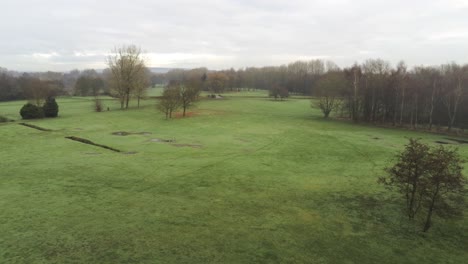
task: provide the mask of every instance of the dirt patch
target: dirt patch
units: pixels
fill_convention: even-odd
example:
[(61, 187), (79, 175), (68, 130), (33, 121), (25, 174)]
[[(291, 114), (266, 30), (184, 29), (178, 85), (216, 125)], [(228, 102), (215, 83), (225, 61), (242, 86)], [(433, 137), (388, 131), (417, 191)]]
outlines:
[(456, 142), (460, 144), (468, 144), (468, 140), (459, 139), (451, 138), (445, 138), (445, 139)]
[(151, 135), (151, 133), (149, 132), (128, 132), (122, 131), (119, 131), (111, 133), (113, 135), (121, 136), (136, 135)]
[(136, 152), (132, 151), (134, 152), (125, 152), (122, 154), (129, 155), (133, 155), (138, 153)]
[(179, 147), (185, 147), (198, 148), (202, 148), (202, 145), (194, 144), (171, 144), (172, 146)]
[[(192, 117), (198, 115), (198, 113), (194, 112), (186, 112), (185, 117)], [(184, 113), (175, 113), (174, 116), (174, 118), (182, 118), (184, 117), (183, 114)]]
[(439, 144), (443, 144), (443, 145), (447, 144), (451, 144), (451, 143), (444, 141), (435, 141), (435, 143)]
[(26, 123), (19, 123), (20, 125), (28, 127), (42, 131), (51, 131), (53, 130), (49, 129), (44, 128), (34, 125)]
[(155, 138), (148, 140), (151, 142), (155, 142), (170, 143), (175, 142), (175, 139), (166, 139)]
[(73, 136), (67, 136), (69, 137), (64, 137), (66, 138), (75, 141), (99, 147), (110, 150), (116, 152), (122, 152), (119, 150), (105, 145), (97, 144), (87, 139), (85, 139)]

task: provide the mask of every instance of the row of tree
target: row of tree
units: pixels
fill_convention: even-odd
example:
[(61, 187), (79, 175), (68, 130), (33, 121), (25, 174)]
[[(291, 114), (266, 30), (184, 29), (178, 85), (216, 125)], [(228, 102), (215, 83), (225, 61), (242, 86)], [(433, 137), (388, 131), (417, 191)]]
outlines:
[(388, 123), (395, 125), (408, 125), (415, 128), (424, 127), (431, 129), (435, 126), (446, 127), (450, 130), (454, 127), (463, 128), (468, 127), (468, 104), (464, 103), (468, 101), (468, 65), (462, 65), (451, 63), (438, 66), (420, 66), (409, 69), (403, 61), (393, 68), (389, 62), (379, 59), (369, 59), (363, 63), (342, 69), (332, 62), (319, 60), (305, 61), (299, 61), (286, 65), (274, 67), (235, 69), (211, 72), (204, 68), (189, 70), (173, 70), (164, 75), (166, 80), (181, 80), (186, 76), (195, 74), (207, 77), (203, 89), (216, 93), (241, 89), (264, 89), (270, 91), (270, 95), (276, 98), (283, 98), (279, 95), (295, 94), (310, 95), (320, 98), (318, 105), (327, 117), (334, 109), (343, 117), (347, 117), (357, 122)]
[[(206, 67), (188, 70), (178, 69), (163, 73), (151, 73), (146, 66), (141, 50), (134, 46), (124, 46), (113, 51), (107, 62), (109, 67), (101, 72), (90, 70), (81, 72), (75, 71), (64, 74), (49, 72), (41, 74), (20, 74), (9, 72), (4, 69), (0, 69), (0, 101), (23, 99), (34, 101), (43, 101), (48, 97), (66, 93), (84, 96), (96, 96), (100, 94), (107, 94), (118, 98), (122, 108), (128, 108), (131, 99), (136, 98), (138, 102), (144, 97), (148, 86), (159, 84), (166, 85), (173, 81), (184, 83), (188, 80), (201, 80), (200, 90), (209, 91), (213, 94), (242, 89), (267, 89), (274, 98), (284, 98), (290, 94), (312, 95), (320, 98), (318, 105), (327, 117), (334, 109), (343, 117), (347, 117), (357, 122), (388, 123), (395, 125), (407, 125), (417, 128), (423, 126), (431, 129), (435, 126), (451, 129), (455, 127), (464, 128), (468, 126), (468, 104), (464, 103), (468, 100), (468, 65), (460, 65), (453, 63), (437, 66), (425, 67), (421, 66), (410, 69), (402, 62), (393, 67), (386, 61), (379, 59), (369, 59), (363, 63), (342, 69), (332, 62), (319, 60), (299, 61), (286, 65), (256, 68), (252, 67), (236, 70), (209, 71)], [(72, 92), (67, 88), (73, 82)]]
[(312, 94), (319, 97), (324, 113), (331, 110), (338, 110), (341, 115), (357, 121), (362, 121), (376, 123), (390, 123), (394, 125), (409, 125), (414, 128), (423, 126), (431, 130), (434, 125), (446, 127), (450, 130), (454, 127), (466, 128), (468, 124), (468, 106), (462, 103), (468, 101), (468, 65), (459, 65), (454, 63), (430, 67), (419, 66), (409, 70), (402, 61), (393, 69), (388, 62), (378, 59), (376, 60), (369, 60), (360, 65), (356, 64), (352, 67), (341, 70), (332, 70), (321, 76)]
[(0, 101), (22, 100), (27, 99), (37, 105), (41, 105), (48, 97), (52, 97), (63, 94), (63, 84), (60, 82), (52, 80), (43, 80), (26, 73), (18, 77), (11, 75), (6, 72), (0, 73)]
[(165, 74), (161, 74), (158, 78), (159, 81), (166, 82), (173, 80), (182, 80), (188, 74), (192, 74), (205, 75), (207, 81), (203, 89), (215, 93), (220, 93), (224, 91), (236, 91), (240, 89), (252, 89), (271, 90), (274, 86), (279, 86), (287, 89), (289, 93), (296, 94), (309, 95), (322, 75), (331, 70), (339, 70), (339, 67), (331, 61), (312, 60), (310, 61), (299, 61), (286, 65), (257, 68), (253, 67), (249, 67), (236, 70), (232, 69), (217, 71), (210, 71), (206, 68), (202, 68), (187, 70), (178, 69), (172, 70)]

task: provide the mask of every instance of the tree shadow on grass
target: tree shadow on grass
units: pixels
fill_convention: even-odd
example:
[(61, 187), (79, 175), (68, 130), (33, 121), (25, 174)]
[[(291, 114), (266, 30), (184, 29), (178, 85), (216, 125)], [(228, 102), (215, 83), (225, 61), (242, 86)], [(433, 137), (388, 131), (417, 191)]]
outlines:
[(380, 193), (370, 194), (365, 194), (349, 195), (339, 193), (331, 195), (324, 201), (329, 207), (343, 213), (347, 222), (352, 228), (352, 232), (357, 234), (362, 233), (373, 233), (376, 235), (390, 234), (398, 237), (405, 238), (418, 232), (415, 223), (408, 220), (403, 211), (404, 201), (395, 197)]
[(387, 234), (396, 237), (407, 239), (434, 237), (439, 239), (443, 237), (450, 240), (460, 237), (460, 229), (453, 228), (454, 223), (462, 225), (462, 222), (455, 222), (461, 219), (453, 219), (448, 221), (439, 217), (434, 219), (435, 225), (428, 233), (422, 233), (422, 223), (425, 217), (425, 211), (421, 212), (419, 218), (410, 221), (405, 213), (405, 201), (399, 197), (385, 193), (348, 195), (338, 194), (332, 195), (325, 202), (328, 206), (337, 208), (340, 212), (344, 212), (347, 220), (352, 227), (352, 231), (358, 233), (362, 232), (371, 233), (378, 235)]

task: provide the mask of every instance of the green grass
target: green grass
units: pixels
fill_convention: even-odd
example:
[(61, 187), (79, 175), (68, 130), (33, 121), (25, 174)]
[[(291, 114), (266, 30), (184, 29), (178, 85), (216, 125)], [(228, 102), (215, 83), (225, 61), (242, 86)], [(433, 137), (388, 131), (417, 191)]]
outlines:
[[(115, 101), (107, 98), (103, 103), (112, 110), (100, 113), (92, 112), (92, 101), (88, 98), (63, 98), (58, 100), (60, 108), (59, 118), (27, 122), (54, 131), (46, 132), (12, 123), (0, 123), (0, 263), (462, 263), (468, 259), (468, 219), (450, 220), (435, 219), (435, 225), (428, 235), (417, 232), (399, 212), (399, 201), (375, 182), (409, 137), (417, 137), (428, 143), (445, 139), (441, 136), (402, 130), (378, 128), (322, 119), (317, 109), (311, 109), (309, 100), (292, 99), (282, 102), (275, 102), (258, 93), (251, 97), (242, 94), (221, 100), (202, 100), (190, 118), (166, 120), (156, 111), (153, 100), (143, 101), (143, 108), (120, 111)], [(18, 112), (24, 102), (0, 103), (0, 115), (19, 120)], [(77, 136), (133, 154), (123, 154), (69, 140), (65, 136)], [(152, 133), (120, 136), (110, 134), (118, 131)], [(175, 139), (178, 147), (170, 143), (150, 142), (155, 139)], [(468, 145), (458, 145), (463, 156), (468, 158)]]
[(157, 85), (159, 86), (153, 87), (155, 88), (151, 87), (148, 89), (147, 96), (151, 97), (160, 96), (162, 95), (164, 88), (162, 85)]

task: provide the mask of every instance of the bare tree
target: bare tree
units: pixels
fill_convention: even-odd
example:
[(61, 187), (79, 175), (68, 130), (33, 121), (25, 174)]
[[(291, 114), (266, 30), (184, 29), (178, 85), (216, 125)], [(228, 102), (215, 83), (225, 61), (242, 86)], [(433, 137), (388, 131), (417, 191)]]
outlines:
[(23, 93), (25, 96), (29, 101), (37, 106), (42, 106), (45, 101), (48, 97), (52, 95), (51, 90), (46, 81), (41, 81), (41, 80), (37, 78), (29, 77), (23, 77), (20, 81), (22, 85), (23, 91)]
[(448, 126), (448, 130), (450, 131), (454, 124), (464, 92), (462, 81), (464, 76), (463, 75), (463, 69), (459, 65), (453, 64), (443, 65), (442, 68), (446, 76), (445, 80), (444, 95), (442, 96), (442, 100), (446, 108), (449, 119)]
[(146, 71), (145, 60), (142, 58), (141, 49), (133, 45), (128, 46), (123, 46), (119, 48), (115, 48), (111, 55), (108, 57), (107, 62), (111, 72), (110, 79), (113, 94), (118, 97), (121, 105), (121, 109), (128, 108), (132, 92), (145, 82), (146, 77), (144, 73)]
[(138, 108), (140, 107), (140, 103), (141, 99), (144, 99), (147, 95), (148, 87), (150, 84), (150, 72), (146, 67), (141, 71), (138, 73), (142, 75), (138, 77), (136, 83), (135, 81), (135, 86), (133, 92), (134, 95), (137, 99), (137, 104)]
[(321, 110), (325, 118), (328, 118), (331, 112), (339, 107), (342, 101), (341, 97), (341, 93), (346, 89), (346, 80), (344, 75), (340, 73), (336, 72), (329, 72), (320, 79), (317, 85), (317, 89), (316, 93), (319, 98), (319, 100), (316, 104)]
[(285, 98), (289, 97), (289, 92), (285, 87), (275, 84), (277, 85), (273, 85), (269, 92), (269, 96), (274, 98), (276, 101), (278, 98), (282, 101)]
[(186, 110), (190, 107), (193, 106), (196, 101), (198, 100), (200, 92), (200, 80), (194, 79), (186, 81), (183, 85), (180, 86), (180, 96), (181, 106), (183, 110), (183, 115), (185, 118), (186, 114)]
[(166, 118), (166, 119), (171, 118), (172, 118), (172, 113), (178, 109), (181, 105), (181, 88), (180, 84), (176, 83), (175, 85), (174, 83), (167, 86), (163, 93), (163, 94), (159, 100), (159, 102), (157, 105), (157, 109), (164, 113)]

